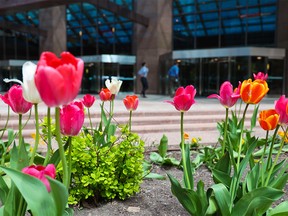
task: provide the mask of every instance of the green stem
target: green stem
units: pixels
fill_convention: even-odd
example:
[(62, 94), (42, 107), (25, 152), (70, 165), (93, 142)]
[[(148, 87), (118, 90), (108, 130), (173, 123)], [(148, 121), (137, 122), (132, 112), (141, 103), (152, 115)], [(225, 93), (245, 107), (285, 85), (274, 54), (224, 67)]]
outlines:
[(275, 142), (276, 136), (280, 127), (279, 123), (275, 129), (272, 139), (272, 142), (270, 146), (268, 158), (267, 163), (266, 170), (267, 172), (269, 168), (270, 169), (271, 164), (270, 164), (271, 162), (272, 154)]
[(114, 109), (114, 100), (113, 98), (110, 102), (110, 117), (114, 116), (113, 115)]
[(34, 159), (38, 148), (40, 135), (39, 134), (39, 119), (38, 108), (38, 104), (34, 104), (35, 112), (35, 119), (36, 123), (35, 124), (36, 128), (35, 143), (32, 153), (30, 161), (30, 165), (32, 165), (34, 163)]
[(132, 122), (131, 124), (132, 118), (132, 110), (130, 110), (129, 121), (129, 132), (131, 132), (131, 126)]
[(10, 106), (6, 106), (8, 107), (7, 117), (6, 122), (4, 128), (2, 132), (2, 134), (0, 138), (0, 141), (2, 139), (7, 128), (10, 116)]
[(283, 147), (285, 142), (286, 134), (288, 131), (288, 126), (286, 129), (280, 145), (280, 149), (279, 147), (278, 152), (275, 159), (273, 164), (272, 165), (271, 169), (269, 171), (268, 176), (265, 183), (265, 186), (268, 186), (270, 178), (271, 178), (272, 173), (274, 170), (275, 166), (276, 166)]
[(72, 153), (72, 138), (70, 135), (68, 138), (68, 149), (69, 147), (68, 152), (68, 157), (67, 155), (68, 159), (68, 186), (70, 186), (71, 175), (72, 165), (72, 159), (71, 161)]
[[(244, 110), (241, 124), (241, 128), (239, 142), (239, 146), (237, 158), (237, 161), (234, 172), (234, 176), (233, 176), (230, 189), (231, 197), (231, 201), (230, 212), (232, 211), (234, 200), (236, 196), (238, 186), (239, 182), (239, 178), (240, 178), (238, 171), (239, 171), (240, 161), (241, 154), (242, 148), (242, 139), (244, 127), (245, 117), (249, 104), (246, 104), (246, 106)], [(233, 158), (233, 155), (232, 156)]]
[(181, 147), (182, 159), (184, 175), (184, 183), (187, 183), (186, 188), (191, 189), (193, 189), (190, 181), (188, 172), (189, 172), (187, 165), (189, 165), (186, 163), (190, 163), (190, 162), (189, 158), (185, 158), (187, 157), (185, 149), (184, 129), (184, 112), (181, 112), (181, 121), (180, 125), (181, 137)]
[(26, 211), (27, 205), (23, 197), (24, 196), (20, 196), (19, 204), (17, 214), (17, 216), (24, 216)]
[(266, 133), (266, 137), (265, 141), (266, 140), (263, 151), (262, 155), (260, 159), (259, 164), (260, 162), (262, 167), (261, 172), (261, 181), (262, 179), (261, 183), (263, 187), (264, 185), (264, 162), (263, 160), (266, 153), (266, 150), (268, 142), (269, 130), (267, 130)]
[(222, 148), (222, 155), (224, 155), (226, 147), (226, 139), (227, 135), (228, 121), (228, 114), (229, 108), (226, 108), (226, 115), (225, 119), (224, 134)]
[(93, 131), (93, 127), (91, 118), (90, 109), (88, 107), (88, 116), (90, 124), (91, 130), (92, 131)]
[(47, 109), (47, 131), (48, 129), (47, 134), (47, 152), (45, 157), (44, 166), (46, 166), (47, 165), (50, 158), (51, 152), (52, 150), (52, 146), (51, 142), (52, 138), (51, 127), (51, 109), (49, 106)]
[(19, 152), (20, 154), (20, 150), (22, 147), (22, 142), (23, 144), (22, 139), (23, 139), (22, 136), (22, 114), (19, 114), (19, 124), (18, 122), (19, 132), (18, 136), (19, 140)]
[(58, 144), (59, 153), (62, 164), (63, 170), (63, 183), (66, 187), (68, 190), (69, 186), (68, 171), (67, 163), (65, 155), (65, 153), (61, 137), (60, 128), (60, 109), (61, 108), (57, 107), (55, 109), (55, 122), (56, 126), (55, 130), (56, 136), (56, 140)]

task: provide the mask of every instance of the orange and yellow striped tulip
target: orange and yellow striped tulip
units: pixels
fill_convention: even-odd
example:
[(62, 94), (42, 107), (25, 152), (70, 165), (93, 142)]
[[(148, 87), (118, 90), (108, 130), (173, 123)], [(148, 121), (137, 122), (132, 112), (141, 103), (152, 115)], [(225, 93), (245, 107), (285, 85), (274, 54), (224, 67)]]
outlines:
[(279, 114), (274, 109), (270, 109), (268, 110), (264, 110), (259, 113), (259, 120), (258, 118), (259, 123), (262, 128), (263, 129), (267, 131), (268, 130), (274, 130), (276, 127), (278, 123), (279, 119)]
[(267, 82), (264, 80), (257, 79), (257, 80), (252, 81), (252, 79), (247, 79), (249, 80), (244, 80), (241, 86), (240, 94), (243, 101), (248, 104), (256, 104), (260, 102), (267, 93), (269, 90)]

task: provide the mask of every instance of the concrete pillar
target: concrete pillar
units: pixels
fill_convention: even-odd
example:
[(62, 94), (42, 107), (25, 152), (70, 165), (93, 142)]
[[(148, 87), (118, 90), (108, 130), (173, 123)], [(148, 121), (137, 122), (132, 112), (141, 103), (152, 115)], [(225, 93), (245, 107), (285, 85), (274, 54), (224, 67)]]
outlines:
[(44, 51), (50, 51), (54, 53), (58, 56), (62, 52), (67, 50), (66, 21), (66, 6), (55, 6), (57, 7), (53, 7), (39, 10), (39, 28), (47, 30), (48, 35), (44, 38), (45, 37), (40, 37), (39, 48), (40, 53)]
[[(139, 24), (135, 24), (134, 31), (133, 46), (136, 57), (136, 74), (139, 69), (142, 62), (146, 62), (149, 69), (148, 79), (149, 87), (147, 91), (148, 94), (151, 93), (155, 94), (160, 93), (159, 81), (160, 73), (160, 68), (159, 57), (163, 54), (168, 53), (172, 51), (172, 0), (136, 0), (135, 3), (135, 11), (149, 18), (149, 26), (145, 27)], [(135, 91), (138, 93), (141, 91), (141, 85), (138, 77)]]
[(288, 92), (288, 24), (287, 26), (288, 15), (287, 10), (288, 12), (288, 1), (286, 0), (278, 0), (277, 22), (276, 37), (276, 43), (277, 47), (286, 49), (286, 54), (284, 72), (284, 92), (287, 96)]

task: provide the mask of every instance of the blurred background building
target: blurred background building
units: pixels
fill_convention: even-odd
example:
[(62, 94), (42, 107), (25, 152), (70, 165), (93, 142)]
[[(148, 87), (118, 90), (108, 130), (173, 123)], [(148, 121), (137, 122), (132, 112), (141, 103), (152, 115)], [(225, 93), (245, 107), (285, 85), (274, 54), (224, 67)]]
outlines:
[(142, 62), (146, 62), (150, 70), (148, 78), (149, 88), (148, 93), (159, 94), (168, 94), (167, 72), (174, 60), (180, 60), (180, 79), (181, 85), (193, 84), (197, 89), (198, 95), (204, 96), (217, 92), (222, 82), (229, 79), (235, 87), (241, 81), (260, 71), (269, 74), (268, 82), (270, 89), (269, 95), (288, 94), (287, 75), (288, 25), (288, 0), (84, 0), (0, 0), (0, 91), (6, 91), (10, 85), (3, 82), (3, 78), (15, 78), (22, 79), (21, 67), (24, 62), (28, 60), (37, 62), (42, 51), (51, 51), (58, 55), (63, 51), (68, 51), (84, 60), (85, 64), (81, 93), (96, 93), (104, 86), (104, 82), (107, 78), (116, 77), (124, 81), (121, 91), (140, 93), (141, 87), (136, 74)]

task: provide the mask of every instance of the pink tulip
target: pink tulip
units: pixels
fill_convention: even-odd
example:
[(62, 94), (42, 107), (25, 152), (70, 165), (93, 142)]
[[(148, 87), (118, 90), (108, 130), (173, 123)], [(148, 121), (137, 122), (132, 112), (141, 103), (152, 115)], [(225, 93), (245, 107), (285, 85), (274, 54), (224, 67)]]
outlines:
[(137, 109), (139, 102), (138, 96), (134, 95), (127, 95), (123, 100), (123, 102), (125, 106), (128, 111), (133, 111)]
[(279, 124), (288, 124), (288, 115), (287, 111), (288, 107), (288, 98), (285, 98), (285, 95), (283, 95), (276, 101), (275, 102), (275, 108), (276, 112), (280, 115), (279, 122)]
[(49, 107), (56, 107), (61, 105), (65, 105), (74, 100), (78, 94), (81, 84), (84, 66), (84, 62), (80, 59), (75, 57), (68, 52), (61, 52), (61, 58), (58, 58), (54, 53), (48, 52), (43, 52), (40, 57), (34, 79), (35, 79), (35, 83), (41, 97), (45, 104)]
[(173, 101), (165, 101), (173, 105), (177, 110), (182, 112), (187, 111), (190, 109), (190, 108), (195, 102), (194, 98), (196, 94), (196, 90), (193, 85), (190, 85), (185, 87), (180, 87), (176, 90), (175, 95), (173, 99)]
[(231, 83), (228, 81), (226, 81), (221, 85), (219, 95), (215, 94), (209, 95), (208, 98), (217, 98), (224, 107), (229, 108), (235, 105), (235, 104), (240, 97), (240, 88), (241, 84), (240, 82), (238, 88), (236, 88), (233, 92), (233, 87)]
[(54, 164), (49, 164), (45, 167), (46, 166), (36, 165), (32, 165), (28, 167), (23, 168), (22, 171), (24, 173), (37, 178), (43, 182), (46, 187), (48, 192), (50, 192), (51, 191), (50, 184), (48, 180), (45, 176), (46, 175), (54, 179), (55, 179), (56, 175), (56, 170)]
[(258, 72), (257, 74), (253, 74), (255, 80), (258, 79), (266, 81), (268, 78), (268, 74), (267, 73), (265, 74), (262, 72)]
[(82, 103), (83, 103), (85, 107), (90, 108), (94, 103), (96, 99), (95, 97), (89, 94), (87, 94), (83, 96)]
[(3, 101), (5, 103), (10, 106), (13, 111), (18, 114), (24, 114), (30, 110), (33, 105), (32, 103), (26, 101), (23, 96), (23, 91), (22, 86), (16, 84), (14, 85), (13, 85), (5, 95), (0, 95), (0, 97)]
[(85, 116), (84, 115), (84, 110), (79, 106), (80, 104), (71, 103), (63, 107), (60, 111), (60, 129), (62, 134), (69, 136), (74, 136), (78, 134), (81, 129), (83, 125)]

